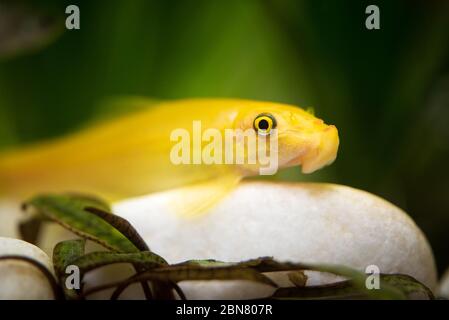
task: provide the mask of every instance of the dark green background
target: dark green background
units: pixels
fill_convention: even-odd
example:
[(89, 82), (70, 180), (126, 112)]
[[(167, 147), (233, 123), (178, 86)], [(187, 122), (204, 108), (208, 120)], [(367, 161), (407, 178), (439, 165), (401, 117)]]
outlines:
[[(110, 111), (97, 106), (103, 98), (113, 95), (143, 95), (155, 98), (218, 97), (235, 97), (276, 101), (315, 107), (316, 114), (339, 128), (341, 144), (338, 160), (331, 166), (311, 176), (299, 176), (297, 167), (280, 174), (280, 179), (331, 181), (367, 190), (384, 197), (407, 211), (427, 235), (434, 250), (440, 271), (449, 265), (449, 62), (449, 1), (339, 1), (325, 0), (155, 1), (142, 0), (124, 1), (33, 1), (32, 14), (57, 15), (56, 26), (63, 26), (66, 4), (78, 4), (81, 11), (81, 30), (64, 31), (52, 40), (45, 40), (32, 50), (18, 50), (0, 59), (0, 145), (5, 146), (29, 142), (69, 132), (98, 114)], [(365, 28), (365, 9), (368, 4), (377, 4), (381, 11), (381, 30), (370, 31)]]

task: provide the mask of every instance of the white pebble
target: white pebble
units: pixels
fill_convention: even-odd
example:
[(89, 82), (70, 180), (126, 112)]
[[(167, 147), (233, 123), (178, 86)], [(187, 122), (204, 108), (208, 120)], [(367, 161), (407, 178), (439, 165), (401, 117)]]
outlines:
[[(35, 266), (28, 262), (10, 259), (0, 260), (0, 300), (33, 300), (54, 299), (53, 290), (46, 276)], [(22, 240), (0, 237), (0, 258), (7, 256), (16, 255), (27, 257), (33, 259), (43, 265), (52, 273), (52, 265), (50, 259), (42, 250), (35, 246)]]

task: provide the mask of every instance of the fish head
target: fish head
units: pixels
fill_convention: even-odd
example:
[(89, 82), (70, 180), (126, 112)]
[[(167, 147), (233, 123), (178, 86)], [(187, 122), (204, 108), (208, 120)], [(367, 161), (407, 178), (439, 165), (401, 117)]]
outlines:
[[(260, 150), (259, 144), (257, 152), (276, 152), (278, 169), (295, 166), (301, 166), (303, 173), (311, 173), (319, 169), (332, 163), (336, 158), (339, 145), (339, 137), (337, 128), (333, 125), (329, 125), (310, 112), (294, 106), (272, 103), (261, 102), (263, 103), (255, 103), (247, 108), (238, 115), (235, 120), (235, 127), (244, 130), (253, 129), (258, 137), (266, 140), (266, 143), (261, 145), (267, 150)], [(245, 167), (253, 171), (258, 170), (260, 166)]]

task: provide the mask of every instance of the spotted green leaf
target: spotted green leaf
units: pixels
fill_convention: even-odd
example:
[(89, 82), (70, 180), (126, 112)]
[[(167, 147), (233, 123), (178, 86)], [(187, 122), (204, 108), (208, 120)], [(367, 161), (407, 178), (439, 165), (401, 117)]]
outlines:
[(25, 203), (25, 208), (31, 207), (39, 214), (61, 225), (76, 234), (84, 238), (94, 241), (115, 252), (121, 252), (128, 253), (140, 251), (129, 239), (118, 230), (102, 218), (85, 210), (86, 207), (95, 207), (103, 210), (107, 208), (97, 200), (91, 198), (69, 195), (60, 195), (48, 194), (35, 197)]

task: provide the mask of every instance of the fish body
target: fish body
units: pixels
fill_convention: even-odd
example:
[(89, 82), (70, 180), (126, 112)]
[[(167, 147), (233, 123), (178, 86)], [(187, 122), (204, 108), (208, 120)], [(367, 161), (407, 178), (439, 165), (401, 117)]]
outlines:
[[(278, 143), (277, 148), (279, 168), (302, 164), (304, 173), (311, 172), (330, 163), (335, 159), (338, 147), (338, 134), (335, 126), (329, 126), (309, 113), (297, 107), (275, 103), (244, 100), (224, 99), (191, 99), (157, 103), (134, 113), (106, 120), (67, 136), (0, 153), (0, 194), (22, 200), (37, 193), (73, 191), (98, 195), (112, 201), (137, 196), (168, 189), (216, 181), (227, 181), (231, 186), (244, 177), (258, 174), (257, 168), (236, 164), (175, 164), (170, 156), (175, 142), (171, 137), (174, 131), (181, 128), (192, 134), (194, 120), (199, 122), (203, 131), (212, 128), (224, 134), (225, 129), (240, 129), (244, 130), (254, 128), (256, 117), (262, 127), (271, 119), (275, 120), (278, 133)], [(139, 103), (145, 106), (145, 99), (140, 99)], [(265, 119), (259, 115), (270, 115)], [(207, 143), (202, 140), (201, 147)], [(126, 99), (122, 107), (126, 108)]]

